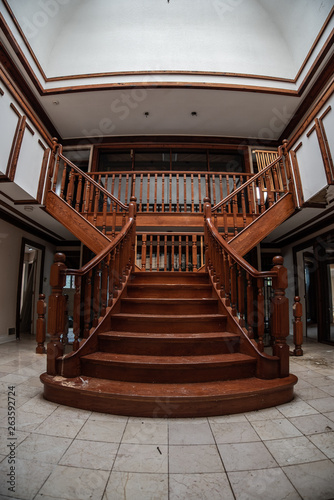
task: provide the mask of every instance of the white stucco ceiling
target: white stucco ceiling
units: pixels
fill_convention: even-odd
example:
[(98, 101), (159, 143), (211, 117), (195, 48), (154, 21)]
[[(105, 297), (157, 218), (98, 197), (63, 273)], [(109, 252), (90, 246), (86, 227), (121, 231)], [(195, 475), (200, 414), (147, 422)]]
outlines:
[[(331, 0), (212, 0), (67, 0), (6, 0), (14, 16), (10, 16), (4, 2), (0, 0), (1, 11), (40, 86), (39, 91), (18, 59), (17, 54), (1, 31), (0, 38), (63, 139), (102, 136), (155, 134), (204, 135), (261, 139), (278, 139), (304, 97), (297, 94), (300, 85), (326, 40), (332, 28), (329, 24), (299, 76), (295, 79), (333, 5)], [(330, 51), (310, 83), (308, 89), (330, 56)], [(15, 24), (16, 19), (26, 39), (22, 38)], [(198, 112), (196, 118), (191, 115), (192, 111)]]

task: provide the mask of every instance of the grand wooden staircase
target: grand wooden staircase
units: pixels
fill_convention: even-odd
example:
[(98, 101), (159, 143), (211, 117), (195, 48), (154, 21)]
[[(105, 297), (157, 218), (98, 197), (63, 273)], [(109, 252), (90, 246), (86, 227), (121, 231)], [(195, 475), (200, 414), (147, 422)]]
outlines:
[(111, 314), (102, 331), (98, 333), (96, 351), (80, 357), (80, 376), (72, 378), (42, 374), (42, 380), (45, 385), (44, 397), (53, 401), (91, 410), (125, 415), (167, 417), (181, 417), (227, 414), (263, 408), (289, 400), (293, 397), (293, 388), (296, 378), (292, 375), (271, 380), (257, 378), (260, 362), (251, 353), (240, 333), (233, 332), (214, 292), (207, 273), (133, 273), (127, 287), (127, 293), (120, 301), (119, 311)]
[[(57, 219), (62, 220), (62, 212), (67, 213), (66, 224), (71, 227), (67, 214), (75, 212), (76, 223), (72, 229), (97, 255), (80, 270), (66, 269), (64, 254), (56, 254), (51, 273), (52, 294), (49, 299), (48, 319), (47, 372), (41, 376), (45, 398), (66, 405), (109, 413), (138, 416), (183, 417), (228, 414), (264, 408), (290, 401), (297, 378), (289, 373), (289, 350), (285, 340), (289, 332), (288, 303), (284, 292), (287, 285), (287, 274), (281, 257), (274, 258), (272, 271), (258, 272), (241, 257), (255, 244), (250, 240), (252, 230), (264, 235), (263, 222), (256, 228), (257, 219), (266, 218), (266, 213), (275, 211), (272, 226), (276, 226), (283, 216), (277, 207), (282, 203), (285, 219), (294, 208), (291, 178), (282, 162), (283, 154), (262, 173), (255, 175), (213, 208), (208, 197), (203, 201), (205, 266), (196, 266), (196, 251), (185, 272), (175, 272), (173, 247), (171, 271), (145, 272), (146, 254), (143, 259), (142, 271), (135, 265), (138, 257), (136, 222), (137, 202), (133, 196), (128, 206), (119, 201), (69, 162), (62, 170), (62, 181), (58, 183), (59, 160), (66, 161), (60, 152), (49, 169), (49, 179), (45, 207), (52, 213), (57, 205)], [(75, 276), (75, 288), (73, 318), (73, 352), (66, 354), (66, 299), (62, 291), (67, 275)], [(264, 279), (272, 279), (271, 319), (272, 356), (264, 352), (265, 307), (263, 291)], [(261, 186), (259, 201), (254, 201), (255, 188)], [(236, 252), (238, 236), (242, 241), (240, 254)], [(245, 215), (246, 200), (250, 211)], [(41, 314), (39, 332), (43, 331)]]

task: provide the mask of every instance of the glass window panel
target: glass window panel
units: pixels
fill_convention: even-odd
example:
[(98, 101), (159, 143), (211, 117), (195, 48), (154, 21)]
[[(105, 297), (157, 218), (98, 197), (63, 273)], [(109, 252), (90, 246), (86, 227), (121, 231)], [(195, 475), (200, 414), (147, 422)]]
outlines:
[(226, 150), (221, 152), (215, 151), (210, 151), (209, 154), (210, 167), (210, 171), (215, 172), (244, 172), (245, 170), (244, 152), (235, 150)]

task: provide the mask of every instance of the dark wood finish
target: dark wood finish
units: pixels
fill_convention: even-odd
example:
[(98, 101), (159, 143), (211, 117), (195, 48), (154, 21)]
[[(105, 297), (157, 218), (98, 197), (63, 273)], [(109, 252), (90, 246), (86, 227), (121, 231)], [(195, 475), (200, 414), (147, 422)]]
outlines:
[(39, 180), (37, 192), (36, 199), (38, 203), (42, 203), (44, 188), (45, 181), (46, 179), (47, 169), (48, 159), (49, 161), (50, 148), (46, 148), (41, 141), (38, 141), (39, 144), (44, 151)]
[(36, 340), (37, 342), (36, 353), (41, 354), (45, 354), (46, 352), (45, 345), (44, 345), (46, 338), (46, 326), (45, 319), (46, 311), (47, 307), (44, 294), (40, 294), (39, 299), (37, 303), (37, 313), (38, 317), (36, 323)]
[(18, 160), (23, 138), (24, 133), (26, 124), (26, 116), (20, 116), (18, 122), (13, 140), (11, 149), (9, 157), (6, 171), (6, 175), (10, 181), (14, 181), (16, 170)]
[(303, 324), (301, 319), (302, 317), (302, 305), (300, 302), (300, 298), (301, 297), (297, 296), (294, 298), (293, 313), (294, 318), (293, 323), (293, 340), (295, 347), (292, 352), (293, 355), (298, 356), (302, 356), (303, 354), (302, 343), (303, 345)]

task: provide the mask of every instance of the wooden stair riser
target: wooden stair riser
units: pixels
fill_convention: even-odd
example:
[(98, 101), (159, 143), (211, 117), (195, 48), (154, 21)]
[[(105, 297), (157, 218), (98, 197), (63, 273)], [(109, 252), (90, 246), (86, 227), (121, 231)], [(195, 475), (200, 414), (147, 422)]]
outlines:
[(118, 335), (113, 335), (111, 331), (109, 334), (101, 334), (99, 337), (99, 350), (104, 352), (124, 354), (160, 356), (182, 356), (219, 354), (226, 354), (239, 352), (240, 340), (239, 336), (222, 337), (213, 339), (202, 336), (197, 339), (190, 338), (186, 339), (175, 335), (168, 338), (155, 338), (153, 333), (150, 337), (133, 337), (131, 338)]
[(138, 299), (126, 298), (121, 301), (121, 312), (124, 313), (140, 314), (169, 315), (214, 314), (218, 314), (218, 302), (214, 299), (192, 299), (185, 300), (181, 299), (177, 300), (173, 299), (160, 300), (160, 299), (153, 300), (149, 298)]
[(157, 365), (152, 358), (152, 363), (120, 362), (115, 361), (111, 362), (106, 362), (87, 360), (84, 356), (81, 360), (82, 364), (82, 374), (86, 376), (104, 379), (144, 383), (176, 383), (180, 381), (185, 384), (228, 380), (233, 380), (253, 377), (255, 373), (256, 360), (252, 359), (238, 363), (227, 363), (223, 361), (214, 362), (214, 358), (211, 362), (203, 363), (197, 363), (189, 366), (188, 364), (172, 363)]
[(185, 284), (191, 284), (193, 287), (197, 284), (208, 284), (208, 273), (186, 272), (135, 272), (133, 276), (131, 283), (136, 285), (149, 283), (151, 285), (156, 283), (164, 285), (172, 284), (176, 284), (180, 285)]
[(226, 323), (226, 317), (224, 316), (217, 317), (203, 316), (189, 318), (186, 316), (182, 317), (152, 316), (151, 318), (145, 317), (144, 318), (140, 315), (132, 317), (125, 315), (118, 314), (111, 317), (111, 331), (116, 331), (144, 333), (154, 333), (158, 332), (163, 333), (207, 333), (215, 331), (225, 331)]
[(211, 285), (206, 284), (190, 285), (189, 284), (164, 286), (162, 283), (152, 284), (134, 284), (134, 283), (127, 286), (127, 294), (129, 298), (145, 298), (143, 297), (159, 298), (211, 298), (213, 294)]

